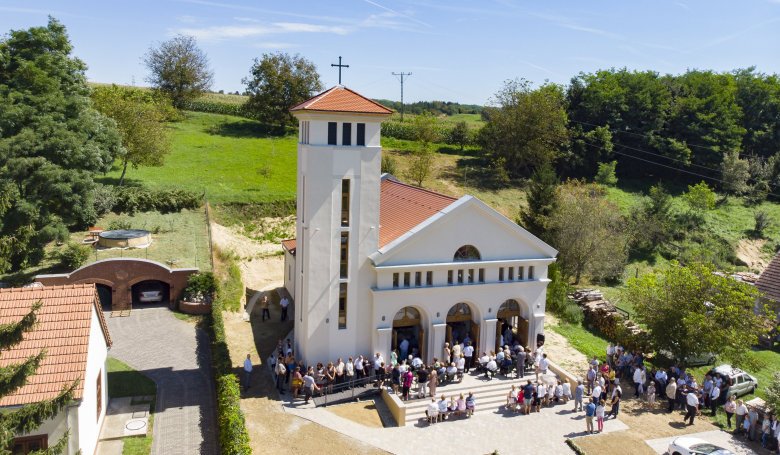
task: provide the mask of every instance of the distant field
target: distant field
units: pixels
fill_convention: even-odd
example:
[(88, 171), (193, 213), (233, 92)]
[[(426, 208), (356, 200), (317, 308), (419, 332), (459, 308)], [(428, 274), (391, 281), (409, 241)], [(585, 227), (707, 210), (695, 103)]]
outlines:
[[(262, 125), (252, 120), (223, 115), (185, 112), (185, 120), (171, 124), (173, 138), (172, 151), (165, 159), (165, 165), (161, 167), (143, 167), (128, 170), (126, 178), (130, 184), (139, 183), (151, 188), (179, 188), (202, 192), (205, 188), (209, 201), (215, 203), (238, 202), (244, 203), (294, 199), (296, 195), (296, 136), (270, 137), (262, 133)], [(110, 183), (117, 182), (122, 170), (117, 169), (97, 180)]]
[(210, 92), (206, 93), (196, 100), (199, 100), (224, 103), (229, 104), (243, 104), (247, 101), (249, 97), (244, 95), (224, 94)]

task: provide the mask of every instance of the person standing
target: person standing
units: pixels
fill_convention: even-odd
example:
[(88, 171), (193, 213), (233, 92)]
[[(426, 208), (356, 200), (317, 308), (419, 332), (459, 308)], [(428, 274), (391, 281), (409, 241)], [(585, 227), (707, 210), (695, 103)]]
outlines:
[(549, 361), (547, 358), (547, 354), (543, 353), (541, 358), (539, 362), (539, 372), (542, 376), (542, 377), (546, 376), (549, 366)]
[(452, 347), (451, 352), (451, 361), (456, 362), (460, 357), (463, 348), (461, 344), (459, 344), (458, 340), (455, 340)]
[(591, 392), (594, 386), (594, 383), (596, 379), (596, 372), (595, 367), (591, 364), (589, 367), (586, 377), (587, 391), (589, 393)]
[(611, 409), (607, 415), (607, 419), (611, 415), (617, 418), (619, 413), (620, 402), (622, 398), (622, 389), (619, 383), (619, 379), (614, 379), (615, 386), (612, 391), (611, 396)]
[[(585, 390), (582, 379), (578, 379), (578, 384), (574, 392), (574, 412), (581, 411), (583, 410), (583, 401)], [(530, 379), (529, 382), (530, 385)]]
[(315, 380), (313, 376), (313, 367), (309, 367), (308, 371), (303, 377), (303, 384), (305, 399), (305, 404), (309, 404), (309, 398), (310, 400), (313, 395), (314, 390), (320, 390), (316, 384)]
[(444, 344), (443, 351), (442, 350), (443, 357), (442, 361), (447, 365), (451, 362), (451, 350), (449, 346), (449, 342), (445, 342)]
[(245, 380), (245, 390), (249, 389), (250, 388), (250, 384), (251, 374), (253, 368), (251, 360), (251, 355), (249, 354), (248, 353), (244, 362)]
[(356, 375), (356, 379), (361, 379), (363, 378), (365, 374), (364, 367), (364, 360), (362, 355), (360, 355), (356, 361), (355, 359), (354, 366), (354, 367)]
[(759, 416), (757, 411), (754, 406), (750, 406), (748, 412), (748, 418), (750, 421), (750, 426), (749, 437), (750, 441), (755, 441), (757, 434), (760, 429), (758, 422)]
[(724, 405), (724, 410), (726, 414), (727, 420), (727, 425), (730, 430), (732, 426), (731, 420), (734, 415), (736, 411), (736, 407), (735, 396), (732, 394)]
[(669, 412), (672, 413), (674, 409), (676, 400), (677, 388), (677, 383), (675, 380), (671, 380), (666, 387), (665, 391), (669, 406)]
[(608, 347), (607, 345), (606, 352), (608, 365), (612, 368), (614, 368), (614, 364), (615, 348), (612, 342), (609, 342)]
[(526, 384), (523, 388), (523, 413), (526, 415), (530, 414), (532, 405), (534, 400), (533, 400), (535, 389), (531, 381), (529, 379)]
[(418, 393), (419, 398), (425, 398), (428, 392), (427, 388), (428, 385), (430, 372), (426, 368), (424, 364), (420, 369), (417, 370), (419, 389), (419, 395)]
[(522, 378), (525, 374), (525, 365), (527, 354), (525, 348), (521, 346), (517, 353), (516, 359), (517, 363), (516, 371), (517, 375), (517, 378)]
[(585, 407), (586, 431), (592, 434), (593, 432), (593, 419), (595, 415), (596, 406), (591, 399)]
[(639, 365), (635, 365), (633, 376), (633, 381), (635, 384), (636, 389), (634, 397), (640, 397), (643, 393), (643, 381), (642, 383), (643, 370)]
[(436, 393), (436, 387), (438, 384), (438, 374), (435, 367), (431, 365), (428, 378), (428, 385), (431, 397), (435, 397)]
[(270, 315), (268, 298), (267, 295), (264, 295), (261, 301), (260, 308), (261, 306), (262, 312), (262, 322), (266, 321), (266, 316), (269, 320), (270, 319)]
[(277, 360), (275, 369), (276, 377), (276, 386), (279, 393), (283, 393), (283, 385), (285, 381), (286, 369), (284, 360), (280, 355)]
[(716, 415), (717, 406), (719, 402), (720, 398), (720, 388), (714, 385), (711, 388), (709, 397), (712, 414), (712, 417)]
[(699, 401), (695, 389), (691, 388), (684, 392), (685, 396), (687, 412), (684, 418), (684, 423), (690, 418), (688, 425), (693, 425), (695, 417), (698, 411)]
[(605, 404), (606, 404), (604, 400), (600, 400), (598, 405), (595, 411), (595, 416), (597, 420), (597, 425), (598, 431), (600, 434), (603, 430), (603, 426), (605, 410)]
[(743, 400), (738, 400), (736, 408), (736, 429), (737, 433), (741, 432), (743, 428), (743, 423), (748, 413), (748, 408), (744, 405)]
[(399, 344), (400, 356), (400, 360), (404, 361), (407, 357), (410, 344), (409, 340), (405, 338), (404, 336)]
[[(283, 297), (282, 297), (280, 301), (281, 313), (281, 320), (282, 322), (286, 320), (288, 312), (289, 301), (287, 297), (285, 296)], [(269, 317), (270, 319), (270, 314)]]
[[(761, 429), (761, 441), (763, 449), (767, 449), (769, 444), (772, 437), (771, 427), (772, 423), (768, 416), (765, 416), (762, 422)], [(775, 418), (774, 414), (772, 417)]]
[(465, 346), (463, 349), (463, 354), (466, 361), (465, 366), (465, 373), (468, 373), (473, 366), (474, 350), (473, 346), (471, 345), (471, 341), (465, 341)]

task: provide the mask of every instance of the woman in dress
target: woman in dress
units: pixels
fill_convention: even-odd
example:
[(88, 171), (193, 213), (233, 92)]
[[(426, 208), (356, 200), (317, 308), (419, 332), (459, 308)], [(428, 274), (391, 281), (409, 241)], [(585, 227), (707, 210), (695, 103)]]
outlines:
[(731, 420), (734, 415), (736, 411), (735, 395), (731, 395), (728, 399), (724, 406), (724, 410), (726, 414), (727, 419), (727, 423), (729, 430), (732, 427)]
[(397, 350), (393, 350), (392, 352), (391, 350), (390, 362), (392, 367), (396, 367), (395, 366), (398, 362), (398, 355)]
[(451, 350), (448, 342), (444, 342), (443, 353), (443, 357), (442, 362), (446, 363), (444, 364), (449, 364), (451, 359)]
[(327, 393), (333, 393), (333, 385), (336, 379), (336, 369), (333, 362), (329, 362), (326, 371), (326, 376), (325, 380), (327, 385)]
[(292, 379), (291, 386), (293, 393), (293, 399), (297, 398), (301, 388), (303, 384), (303, 377), (300, 372), (300, 367), (296, 366), (292, 375)]
[(438, 384), (438, 373), (436, 368), (431, 368), (429, 372), (428, 382), (428, 386), (430, 391), (430, 396), (435, 397), (436, 395), (436, 387)]

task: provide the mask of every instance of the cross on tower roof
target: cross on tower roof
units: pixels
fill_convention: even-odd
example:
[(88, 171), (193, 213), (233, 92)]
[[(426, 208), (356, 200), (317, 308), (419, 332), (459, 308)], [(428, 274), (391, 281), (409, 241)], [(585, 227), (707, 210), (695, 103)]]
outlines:
[(339, 56), (339, 63), (337, 64), (331, 64), (332, 67), (338, 67), (339, 73), (339, 85), (341, 85), (341, 72), (342, 68), (347, 68), (350, 66), (348, 65), (342, 65), (342, 58), (343, 57)]

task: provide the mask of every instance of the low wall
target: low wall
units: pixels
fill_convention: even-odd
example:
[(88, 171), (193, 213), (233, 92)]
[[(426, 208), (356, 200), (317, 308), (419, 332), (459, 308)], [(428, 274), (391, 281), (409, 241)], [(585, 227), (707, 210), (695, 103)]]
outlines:
[(398, 395), (389, 393), (386, 388), (382, 390), (382, 398), (384, 402), (388, 407), (398, 426), (405, 426), (406, 412), (406, 407), (404, 403), (398, 398)]
[(554, 372), (563, 381), (567, 381), (571, 386), (571, 390), (574, 391), (578, 384), (577, 378), (567, 371), (558, 365), (551, 361), (549, 361), (549, 366), (550, 370)]
[(211, 305), (206, 303), (196, 303), (192, 302), (180, 301), (179, 304), (179, 310), (184, 313), (191, 314), (199, 315), (208, 314), (211, 312)]

